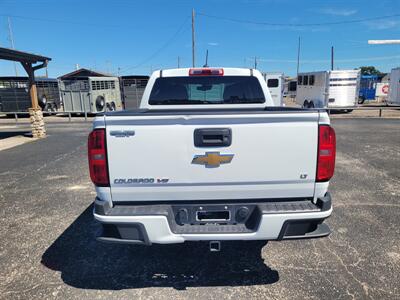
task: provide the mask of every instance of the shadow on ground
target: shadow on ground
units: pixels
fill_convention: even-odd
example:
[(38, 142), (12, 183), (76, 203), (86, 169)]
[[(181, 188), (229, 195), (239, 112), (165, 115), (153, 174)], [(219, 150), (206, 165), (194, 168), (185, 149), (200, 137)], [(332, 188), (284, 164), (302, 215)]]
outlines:
[(31, 131), (6, 131), (4, 132), (0, 132), (0, 140), (3, 139), (4, 139), (17, 136), (32, 137), (32, 135)]
[(222, 252), (208, 252), (208, 244), (199, 242), (170, 245), (154, 245), (150, 247), (143, 246), (108, 244), (97, 242), (94, 237), (100, 226), (93, 220), (91, 205), (52, 243), (42, 256), (42, 264), (52, 270), (61, 272), (61, 277), (65, 283), (74, 287), (86, 289), (116, 290), (132, 288), (155, 287), (172, 287), (176, 289), (183, 289), (187, 287), (210, 286), (262, 285), (276, 283), (279, 279), (279, 274), (265, 265), (261, 256), (261, 251), (266, 242), (228, 242), (222, 245)]

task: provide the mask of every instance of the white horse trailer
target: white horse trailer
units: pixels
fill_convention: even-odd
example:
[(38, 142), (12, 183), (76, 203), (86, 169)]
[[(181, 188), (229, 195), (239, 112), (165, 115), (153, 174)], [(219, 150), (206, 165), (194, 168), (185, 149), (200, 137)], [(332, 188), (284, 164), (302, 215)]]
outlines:
[(378, 100), (380, 102), (384, 102), (388, 103), (388, 99), (390, 87), (389, 82), (379, 82), (377, 83), (376, 84), (376, 89), (375, 96)]
[(389, 92), (389, 96), (387, 102), (390, 105), (400, 105), (400, 68), (395, 68), (391, 70), (390, 79)]
[(270, 92), (273, 101), (276, 106), (283, 106), (283, 100), (284, 78), (284, 74), (282, 73), (266, 72), (268, 73), (263, 73), (263, 76), (266, 82)]
[(308, 108), (328, 108), (353, 107), (357, 107), (360, 81), (360, 70), (335, 70), (331, 71), (323, 71), (315, 72), (299, 73), (298, 77), (296, 97), (296, 102), (303, 107)]

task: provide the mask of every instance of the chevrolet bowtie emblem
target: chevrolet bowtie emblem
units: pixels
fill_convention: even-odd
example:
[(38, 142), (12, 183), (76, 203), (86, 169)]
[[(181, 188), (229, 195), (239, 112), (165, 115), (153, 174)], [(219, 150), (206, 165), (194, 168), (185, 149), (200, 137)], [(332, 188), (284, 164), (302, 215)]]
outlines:
[(205, 167), (210, 168), (214, 168), (218, 167), (222, 164), (226, 164), (231, 162), (233, 158), (234, 154), (220, 154), (220, 152), (206, 152), (205, 155), (197, 155), (193, 158), (192, 163), (192, 164), (196, 164), (205, 165)]

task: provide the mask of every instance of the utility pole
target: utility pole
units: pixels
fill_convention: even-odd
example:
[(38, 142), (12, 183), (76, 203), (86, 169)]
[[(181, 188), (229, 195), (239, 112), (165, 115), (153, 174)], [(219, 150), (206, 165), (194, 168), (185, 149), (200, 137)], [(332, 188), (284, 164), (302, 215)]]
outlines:
[(257, 69), (257, 58), (255, 55), (254, 60), (254, 69)]
[(107, 60), (106, 59), (107, 73), (110, 74), (111, 74), (112, 66), (111, 61)]
[(298, 41), (298, 45), (297, 58), (297, 70), (296, 75), (297, 77), (299, 72), (300, 56), (300, 52), (301, 40), (299, 35)]
[(177, 60), (178, 68), (180, 68), (180, 56), (178, 56)]
[(334, 48), (332, 45), (331, 50), (331, 70), (334, 70)]
[(192, 67), (195, 67), (195, 11), (196, 10), (192, 9)]
[[(12, 31), (10, 17), (8, 17), (8, 23), (9, 37), (9, 41), (10, 39), (12, 49), (15, 49), (14, 41), (13, 37), (13, 33)], [(18, 76), (18, 72), (16, 63), (14, 60), (13, 64), (14, 64), (15, 75)]]

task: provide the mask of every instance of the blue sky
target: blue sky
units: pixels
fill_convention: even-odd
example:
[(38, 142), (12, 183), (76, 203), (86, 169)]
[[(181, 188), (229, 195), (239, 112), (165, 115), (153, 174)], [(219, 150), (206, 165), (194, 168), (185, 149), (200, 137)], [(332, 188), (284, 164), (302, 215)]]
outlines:
[[(76, 65), (105, 72), (127, 74), (148, 74), (155, 69), (176, 67), (179, 55), (182, 66), (191, 67), (191, 8), (196, 10), (197, 65), (204, 65), (206, 48), (209, 50), (209, 65), (248, 67), (254, 65), (254, 57), (258, 56), (258, 69), (265, 71), (281, 71), (289, 75), (295, 75), (298, 37), (302, 38), (300, 71), (324, 70), (330, 67), (330, 46), (335, 46), (335, 68), (354, 68), (364, 65), (374, 65), (383, 72), (400, 65), (400, 45), (367, 45), (367, 39), (400, 39), (400, 16), (356, 23), (333, 25), (295, 26), (283, 25), (265, 25), (260, 23), (294, 24), (327, 23), (364, 19), (400, 13), (400, 0), (327, 0), (323, 1), (313, 0), (206, 0), (200, 1), (180, 0), (158, 1), (99, 0), (95, 1), (61, 0), (0, 0), (0, 46), (10, 47), (8, 32), (7, 16), (10, 16), (16, 49), (40, 54), (52, 57), (49, 67), (49, 75), (54, 77), (73, 71)], [(0, 75), (15, 75), (12, 62), (0, 61)], [(222, 18), (241, 20), (251, 22), (234, 22)], [(19, 74), (25, 74), (20, 67)]]

